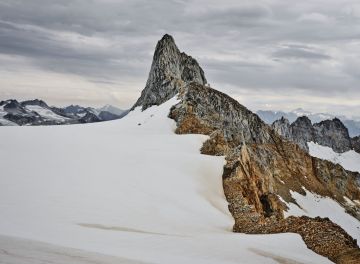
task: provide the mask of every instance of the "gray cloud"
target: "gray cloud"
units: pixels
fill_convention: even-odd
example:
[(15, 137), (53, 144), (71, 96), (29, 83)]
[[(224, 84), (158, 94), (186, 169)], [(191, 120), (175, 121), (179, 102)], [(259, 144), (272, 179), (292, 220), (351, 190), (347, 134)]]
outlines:
[(331, 59), (331, 57), (327, 55), (317, 51), (305, 46), (299, 45), (289, 45), (285, 47), (283, 47), (274, 52), (273, 55), (274, 57), (286, 59), (297, 59), (316, 60), (326, 60)]
[[(30, 84), (25, 96), (42, 97), (43, 90), (37, 90), (36, 85), (50, 72), (59, 74), (57, 83), (65, 83), (60, 95), (55, 92), (46, 95), (49, 100), (63, 103), (80, 89), (77, 84), (71, 85), (66, 80), (78, 75), (85, 87), (87, 82), (95, 95), (88, 95), (87, 102), (95, 104), (104, 104), (110, 89), (113, 104), (118, 100), (122, 104), (131, 105), (144, 85), (156, 42), (164, 33), (172, 34), (180, 48), (197, 59), (203, 67), (210, 83), (218, 89), (236, 95), (247, 96), (246, 104), (254, 108), (263, 108), (270, 104), (273, 108), (299, 107), (307, 106), (310, 110), (339, 109), (344, 115), (353, 112), (353, 106), (360, 102), (358, 65), (360, 60), (360, 5), (354, 0), (316, 0), (292, 5), (289, 1), (267, 0), (248, 1), (224, 0), (220, 6), (216, 0), (161, 0), (157, 1), (131, 0), (0, 0), (0, 72), (3, 76), (0, 97), (24, 93), (24, 82)], [(316, 103), (308, 104), (309, 96), (314, 96)], [(43, 83), (44, 86), (52, 87), (53, 83)], [(282, 95), (275, 99), (273, 94)], [(259, 94), (263, 95), (260, 101)]]

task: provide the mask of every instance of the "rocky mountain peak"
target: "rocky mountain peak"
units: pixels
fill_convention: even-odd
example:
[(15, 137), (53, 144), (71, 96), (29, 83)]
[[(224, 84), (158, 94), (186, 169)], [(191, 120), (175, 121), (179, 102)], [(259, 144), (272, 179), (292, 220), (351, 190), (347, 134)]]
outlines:
[(301, 116), (297, 118), (293, 124), (297, 126), (308, 127), (312, 126), (312, 123), (310, 119), (306, 116)]
[(281, 119), (277, 120), (272, 124), (272, 128), (280, 135), (284, 136), (285, 138), (289, 138), (291, 134), (290, 129), (290, 124), (289, 120), (284, 117), (281, 117)]
[(176, 45), (172, 36), (165, 34), (156, 46), (151, 67), (146, 85), (142, 92), (140, 97), (135, 104), (132, 109), (138, 106), (141, 106), (143, 110), (153, 105), (159, 105), (171, 98), (178, 93), (180, 88), (187, 84), (192, 82), (204, 85), (207, 83), (203, 70), (195, 59), (181, 52)]
[(158, 42), (155, 49), (154, 56), (154, 57), (159, 58), (162, 56), (160, 55), (165, 55), (171, 53), (180, 53), (179, 49), (178, 49), (172, 36), (167, 34), (165, 34)]
[(32, 99), (34, 100), (29, 100), (21, 102), (22, 107), (23, 106), (32, 105), (34, 105), (40, 106), (46, 108), (50, 107), (42, 100), (38, 99)]
[(348, 130), (342, 122), (337, 118), (332, 119), (334, 120), (326, 120), (319, 123), (314, 124), (315, 134), (315, 139), (314, 141), (320, 143), (318, 144), (324, 145), (330, 147), (335, 151), (341, 153), (348, 151), (352, 149), (351, 138), (350, 138)]
[(291, 136), (286, 138), (291, 139), (292, 139), (303, 149), (307, 151), (308, 151), (308, 147), (307, 142), (314, 141), (314, 131), (311, 120), (306, 116), (302, 116), (298, 118), (290, 125), (290, 130)]
[(307, 143), (312, 141), (324, 146), (331, 147), (335, 152), (342, 153), (354, 149), (358, 152), (360, 152), (359, 147), (358, 149), (356, 139), (351, 139), (348, 130), (341, 120), (337, 118), (330, 120), (325, 120), (318, 123), (312, 124), (311, 120), (306, 116), (303, 116), (296, 119), (291, 125), (282, 118), (276, 121), (272, 124), (272, 128), (279, 134), (287, 139), (296, 143), (303, 149), (308, 151), (308, 147)]
[(13, 99), (8, 99), (10, 100), (5, 101), (3, 105), (5, 111), (12, 113), (22, 113), (26, 112), (22, 106), (17, 100)]

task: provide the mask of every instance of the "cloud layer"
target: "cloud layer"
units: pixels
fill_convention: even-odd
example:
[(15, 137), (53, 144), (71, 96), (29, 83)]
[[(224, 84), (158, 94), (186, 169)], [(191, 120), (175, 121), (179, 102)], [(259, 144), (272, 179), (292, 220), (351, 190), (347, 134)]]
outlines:
[(289, 110), (300, 107), (315, 111), (357, 115), (360, 103), (360, 4), (355, 0), (282, 1), (278, 0), (239, 1), (225, 0), (221, 2), (210, 0), (160, 0), (156, 1), (134, 0), (30, 0), (0, 0), (0, 99), (12, 97), (22, 98), (41, 97), (56, 104), (82, 103), (92, 105), (108, 103), (129, 107), (137, 98), (145, 83), (156, 41), (166, 32), (173, 35), (180, 49), (197, 58), (204, 70), (210, 83), (214, 88), (227, 92), (252, 109), (276, 109)]

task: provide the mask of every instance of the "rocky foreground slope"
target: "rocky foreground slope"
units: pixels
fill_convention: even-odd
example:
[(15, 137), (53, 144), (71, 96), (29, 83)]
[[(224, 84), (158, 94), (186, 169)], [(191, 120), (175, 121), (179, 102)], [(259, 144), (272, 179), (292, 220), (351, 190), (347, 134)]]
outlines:
[[(234, 231), (255, 234), (293, 232), (300, 234), (310, 249), (338, 263), (357, 263), (360, 259), (360, 251), (356, 241), (340, 227), (326, 218), (294, 217), (284, 218), (287, 207), (286, 203), (296, 202), (290, 193), (297, 192), (305, 195), (305, 189), (319, 195), (330, 197), (335, 200), (356, 218), (360, 220), (360, 207), (358, 203), (347, 204), (346, 199), (353, 201), (360, 200), (359, 173), (347, 171), (339, 165), (312, 157), (304, 150), (305, 145), (298, 145), (286, 139), (288, 131), (279, 126), (276, 131), (266, 124), (255, 114), (227, 95), (207, 86), (203, 71), (195, 60), (180, 52), (171, 36), (166, 35), (159, 41), (154, 55), (154, 59), (146, 86), (135, 106), (141, 106), (145, 109), (152, 105), (158, 105), (178, 94), (179, 102), (170, 109), (169, 117), (177, 122), (176, 134), (202, 134), (210, 136), (201, 149), (202, 154), (215, 155), (225, 155), (226, 161), (222, 177), (225, 196), (229, 204), (229, 209), (235, 220)], [(315, 136), (300, 127), (296, 132), (306, 140)], [(343, 150), (343, 141), (333, 146)], [(320, 131), (329, 124), (324, 124), (318, 127)]]

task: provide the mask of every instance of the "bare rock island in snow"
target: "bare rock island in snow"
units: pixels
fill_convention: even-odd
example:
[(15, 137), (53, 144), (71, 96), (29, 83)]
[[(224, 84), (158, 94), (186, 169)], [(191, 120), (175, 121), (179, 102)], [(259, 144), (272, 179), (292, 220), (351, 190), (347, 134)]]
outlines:
[(202, 145), (201, 153), (209, 155), (226, 156), (226, 162), (222, 175), (224, 192), (229, 205), (229, 209), (235, 221), (233, 231), (254, 234), (265, 234), (291, 232), (300, 234), (308, 247), (317, 253), (324, 256), (337, 263), (360, 263), (360, 252), (356, 239), (352, 238), (344, 229), (327, 218), (300, 216), (286, 216), (289, 203), (297, 203), (292, 194), (297, 193), (304, 195), (308, 192), (333, 199), (355, 218), (360, 220), (360, 195), (360, 173), (345, 170), (342, 166), (309, 155), (306, 143), (310, 141), (319, 142), (340, 152), (351, 150), (351, 140), (345, 130), (333, 129), (342, 127), (338, 121), (322, 122), (314, 126), (305, 118), (300, 118), (292, 125), (285, 119), (275, 122), (272, 127), (264, 123), (260, 118), (238, 102), (224, 93), (208, 87), (204, 72), (195, 59), (179, 51), (172, 37), (166, 34), (157, 44), (148, 80), (145, 88), (133, 108), (140, 106), (144, 110), (153, 105), (159, 105), (177, 95), (179, 102), (171, 108), (169, 115), (177, 123), (176, 134), (207, 134), (210, 138)]

